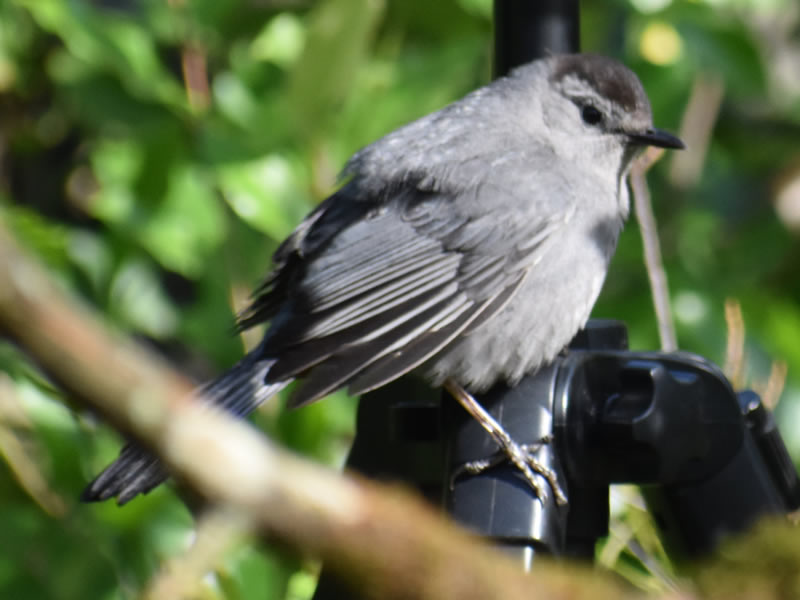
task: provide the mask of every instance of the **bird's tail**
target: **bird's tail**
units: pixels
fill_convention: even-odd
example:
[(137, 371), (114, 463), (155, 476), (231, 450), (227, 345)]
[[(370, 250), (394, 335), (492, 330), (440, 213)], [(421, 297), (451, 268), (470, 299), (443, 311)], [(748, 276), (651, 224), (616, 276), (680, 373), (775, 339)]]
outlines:
[[(123, 447), (118, 458), (101, 473), (83, 491), (81, 498), (84, 502), (101, 501), (116, 497), (119, 505), (124, 504), (139, 494), (145, 494), (168, 478), (170, 473), (158, 458), (149, 451), (132, 442)], [(211, 404), (241, 418), (246, 416), (287, 385), (289, 381), (265, 384), (266, 374), (274, 361), (259, 359), (250, 354), (217, 378), (200, 387), (197, 392)]]

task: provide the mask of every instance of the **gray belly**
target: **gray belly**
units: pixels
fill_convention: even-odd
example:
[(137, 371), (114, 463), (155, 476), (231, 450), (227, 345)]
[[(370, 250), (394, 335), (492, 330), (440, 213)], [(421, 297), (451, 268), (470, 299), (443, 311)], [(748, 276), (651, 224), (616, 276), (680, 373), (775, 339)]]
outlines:
[(608, 233), (610, 237), (595, 238), (574, 230), (553, 243), (537, 265), (533, 267), (519, 290), (501, 311), (471, 332), (454, 341), (427, 364), (423, 371), (437, 386), (450, 376), (468, 389), (478, 392), (487, 389), (500, 380), (514, 384), (525, 375), (550, 362), (571, 340), (588, 319), (602, 286), (621, 226), (621, 218)]

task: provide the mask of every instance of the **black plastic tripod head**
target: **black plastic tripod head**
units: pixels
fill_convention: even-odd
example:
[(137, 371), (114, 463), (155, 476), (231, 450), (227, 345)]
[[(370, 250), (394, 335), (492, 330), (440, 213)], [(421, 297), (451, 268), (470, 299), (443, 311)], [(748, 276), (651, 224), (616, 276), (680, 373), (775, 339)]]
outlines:
[[(558, 507), (550, 497), (545, 501), (534, 500), (521, 475), (508, 465), (443, 486), (447, 505), (455, 518), (528, 561), (536, 551), (591, 559), (597, 539), (607, 534), (609, 483), (633, 483), (646, 486), (646, 497), (672, 553), (688, 556), (710, 552), (725, 535), (741, 531), (762, 515), (785, 513), (800, 507), (800, 481), (773, 420), (754, 392), (735, 393), (720, 370), (707, 360), (689, 353), (627, 352), (624, 325), (611, 321), (595, 321), (575, 340), (569, 352), (510, 391), (499, 387), (481, 399), (517, 442), (532, 444), (543, 438), (552, 441), (540, 445), (535, 457), (558, 473), (570, 499), (568, 507)], [(479, 425), (453, 413), (449, 459), (451, 470), (496, 450)], [(500, 405), (493, 396), (502, 397)]]

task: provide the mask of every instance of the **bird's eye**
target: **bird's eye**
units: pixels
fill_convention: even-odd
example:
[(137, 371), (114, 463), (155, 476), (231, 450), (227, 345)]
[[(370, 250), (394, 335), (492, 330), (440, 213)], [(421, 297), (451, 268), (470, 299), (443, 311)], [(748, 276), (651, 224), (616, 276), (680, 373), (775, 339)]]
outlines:
[(603, 116), (601, 112), (594, 106), (589, 104), (582, 107), (581, 116), (584, 122), (589, 125), (596, 125), (602, 122)]

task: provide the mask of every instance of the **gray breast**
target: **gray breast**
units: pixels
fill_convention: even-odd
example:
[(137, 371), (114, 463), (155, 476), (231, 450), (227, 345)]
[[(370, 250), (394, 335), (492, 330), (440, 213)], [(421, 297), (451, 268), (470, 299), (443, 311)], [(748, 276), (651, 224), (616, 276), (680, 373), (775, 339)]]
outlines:
[(538, 264), (533, 267), (519, 290), (501, 311), (471, 332), (455, 341), (426, 365), (423, 371), (435, 384), (440, 385), (447, 378), (452, 377), (468, 389), (477, 392), (484, 391), (500, 380), (513, 385), (521, 378), (553, 360), (587, 321), (601, 288), (623, 224), (623, 217), (615, 209), (602, 215), (578, 216), (564, 229), (563, 235), (554, 236)]

